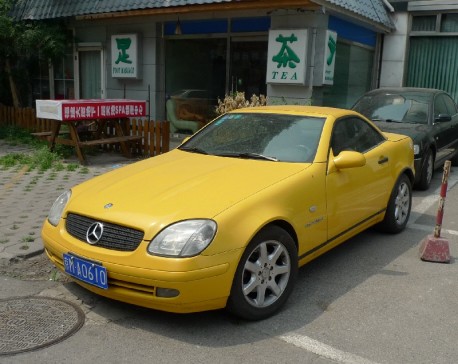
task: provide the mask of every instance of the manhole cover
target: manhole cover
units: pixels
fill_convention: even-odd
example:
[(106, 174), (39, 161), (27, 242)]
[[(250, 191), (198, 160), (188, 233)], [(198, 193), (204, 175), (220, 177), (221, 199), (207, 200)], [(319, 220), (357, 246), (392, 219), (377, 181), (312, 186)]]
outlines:
[(0, 355), (10, 355), (33, 350), (54, 344), (65, 339), (77, 331), (84, 324), (84, 313), (80, 308), (69, 302), (57, 299), (45, 297), (14, 297), (16, 298), (0, 299)]

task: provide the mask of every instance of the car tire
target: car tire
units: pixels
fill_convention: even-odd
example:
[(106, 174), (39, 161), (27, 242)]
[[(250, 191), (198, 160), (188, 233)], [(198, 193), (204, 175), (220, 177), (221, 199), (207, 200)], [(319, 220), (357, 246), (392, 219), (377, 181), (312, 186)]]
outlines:
[(378, 226), (381, 231), (389, 233), (400, 233), (406, 226), (410, 215), (412, 202), (412, 191), (411, 182), (407, 175), (402, 174), (398, 179), (391, 193), (385, 214), (384, 220)]
[(244, 251), (235, 274), (230, 296), (226, 308), (233, 314), (246, 320), (261, 320), (274, 314), (284, 305), (292, 291), (297, 274), (298, 267), (297, 248), (293, 239), (285, 230), (277, 226), (268, 226), (259, 232), (252, 240)]
[(420, 178), (417, 183), (415, 187), (420, 190), (427, 190), (429, 187), (431, 183), (434, 172), (434, 157), (433, 153), (431, 149), (429, 149), (426, 153), (424, 158), (424, 162), (420, 173)]

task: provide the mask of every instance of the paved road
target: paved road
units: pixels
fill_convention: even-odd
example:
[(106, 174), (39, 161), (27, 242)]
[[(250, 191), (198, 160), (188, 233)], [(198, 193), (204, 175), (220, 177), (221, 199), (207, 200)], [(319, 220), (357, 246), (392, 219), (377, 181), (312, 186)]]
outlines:
[[(386, 235), (371, 231), (365, 232), (302, 268), (294, 291), (286, 307), (277, 315), (261, 322), (244, 322), (229, 316), (223, 311), (186, 315), (174, 315), (135, 307), (97, 297), (74, 284), (48, 281), (23, 281), (1, 277), (0, 298), (35, 295), (60, 298), (75, 303), (84, 310), (86, 317), (85, 325), (72, 336), (54, 345), (38, 350), (11, 356), (0, 356), (0, 363), (34, 363), (87, 362), (188, 363), (369, 363), (454, 363), (458, 360), (458, 265), (454, 259), (458, 254), (458, 170), (451, 170), (442, 233), (449, 243), (452, 257), (451, 264), (423, 262), (418, 257), (419, 244), (434, 228), (437, 211), (441, 171), (436, 174), (432, 188), (427, 192), (414, 191), (413, 212), (407, 230), (398, 235)], [(45, 215), (53, 198), (43, 188), (46, 178), (40, 179), (33, 191), (24, 191), (35, 175), (16, 176), (2, 171), (0, 188), (1, 217), (1, 236), (21, 229), (25, 226), (38, 226)], [(52, 185), (63, 185), (76, 183), (78, 173), (66, 179), (57, 176)], [(117, 163), (100, 167), (91, 167), (85, 178), (98, 169), (117, 167)], [(5, 212), (4, 207), (13, 197), (18, 201)], [(30, 213), (26, 215), (19, 207), (28, 203)], [(17, 225), (19, 229), (11, 230), (5, 219)], [(6, 248), (0, 256), (8, 260)], [(26, 229), (15, 237), (25, 235), (30, 228)]]

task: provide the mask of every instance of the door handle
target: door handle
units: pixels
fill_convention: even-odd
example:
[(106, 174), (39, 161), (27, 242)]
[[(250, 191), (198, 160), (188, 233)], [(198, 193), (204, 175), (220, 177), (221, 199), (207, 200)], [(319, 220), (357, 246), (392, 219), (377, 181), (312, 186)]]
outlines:
[(388, 158), (388, 157), (383, 156), (381, 157), (380, 158), (378, 162), (378, 164), (382, 164), (387, 163), (389, 159)]

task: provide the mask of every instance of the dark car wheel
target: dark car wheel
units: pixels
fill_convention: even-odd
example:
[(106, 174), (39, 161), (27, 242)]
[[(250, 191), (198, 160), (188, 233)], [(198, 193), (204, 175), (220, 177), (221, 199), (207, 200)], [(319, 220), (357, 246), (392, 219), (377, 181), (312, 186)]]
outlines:
[(404, 230), (410, 215), (412, 199), (412, 189), (410, 179), (404, 174), (399, 177), (399, 178), (393, 189), (385, 214), (384, 220), (379, 225), (380, 230), (390, 233), (398, 233)]
[(266, 318), (272, 315), (280, 309), (286, 301), (292, 290), (297, 273), (298, 265), (296, 245), (290, 235), (284, 230), (276, 226), (269, 226), (261, 231), (255, 236), (247, 247), (239, 263), (234, 279), (227, 307), (230, 312), (242, 318), (250, 320), (258, 320)]
[(434, 157), (433, 152), (429, 148), (425, 155), (424, 159), (423, 166), (420, 172), (420, 178), (417, 183), (415, 187), (420, 190), (427, 190), (429, 187), (431, 183), (434, 171)]

